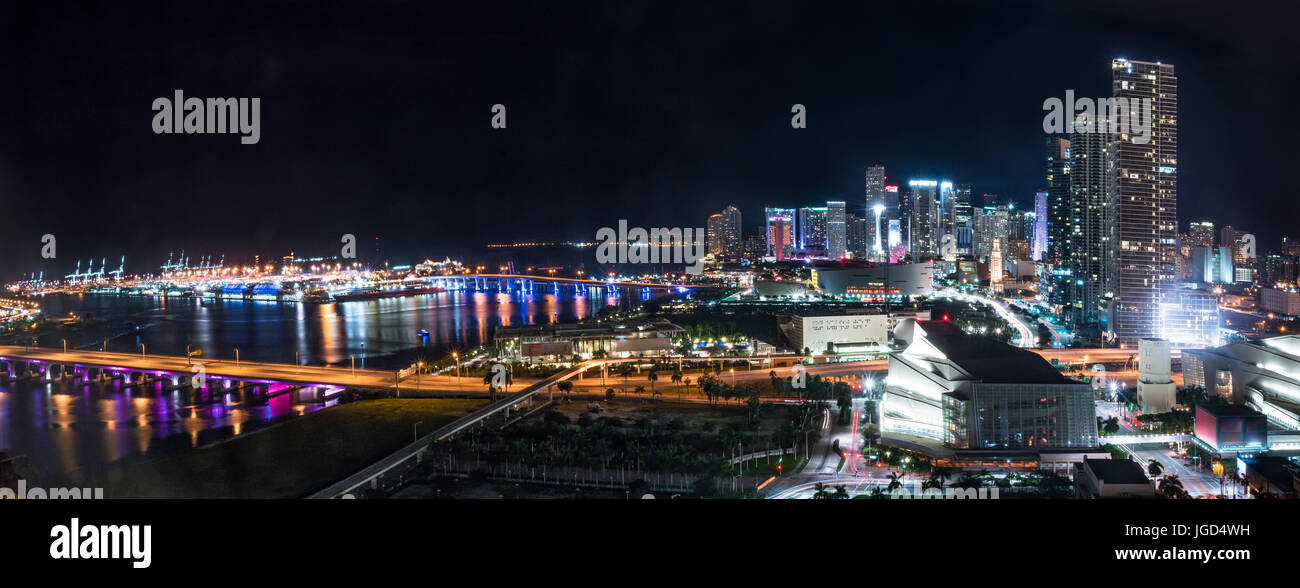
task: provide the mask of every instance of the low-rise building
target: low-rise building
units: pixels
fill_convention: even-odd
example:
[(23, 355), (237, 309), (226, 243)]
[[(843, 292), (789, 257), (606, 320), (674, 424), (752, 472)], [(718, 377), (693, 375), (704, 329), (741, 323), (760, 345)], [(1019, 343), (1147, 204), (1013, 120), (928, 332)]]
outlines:
[(673, 338), (685, 332), (683, 328), (665, 320), (538, 325), (515, 327), (499, 327), (494, 334), (494, 339), (506, 355), (515, 359), (560, 360), (575, 356), (590, 358), (602, 351), (609, 357), (637, 357), (671, 355), (674, 349)]
[(1281, 457), (1259, 456), (1245, 462), (1246, 468), (1244, 474), (1247, 484), (1252, 491), (1257, 494), (1292, 499), (1300, 498), (1300, 465), (1289, 459)]
[(1289, 288), (1266, 287), (1259, 290), (1259, 308), (1263, 311), (1285, 316), (1300, 316), (1300, 290)]
[(931, 261), (917, 263), (905, 264), (874, 263), (870, 264), (848, 263), (833, 263), (818, 265), (812, 271), (812, 279), (819, 291), (830, 295), (855, 297), (865, 300), (880, 300), (930, 296), (934, 290), (934, 266)]
[(1130, 460), (1104, 459), (1095, 459), (1085, 458), (1077, 466), (1075, 478), (1077, 495), (1081, 498), (1095, 499), (1116, 498), (1156, 498), (1157, 488), (1140, 465)]
[(1140, 339), (1139, 346), (1137, 393), (1137, 401), (1142, 413), (1163, 413), (1172, 411), (1176, 402), (1176, 386), (1171, 377), (1171, 351), (1169, 342), (1162, 339)]
[(1200, 404), (1196, 406), (1194, 428), (1196, 441), (1202, 446), (1219, 455), (1233, 455), (1241, 451), (1258, 451), (1266, 449), (1268, 445), (1267, 421), (1264, 415), (1248, 407), (1236, 405)]
[(791, 348), (800, 351), (807, 349), (814, 353), (839, 352), (869, 348), (882, 348), (888, 344), (888, 317), (883, 314), (842, 312), (838, 313), (798, 314), (785, 315), (779, 319), (779, 325), (790, 343)]

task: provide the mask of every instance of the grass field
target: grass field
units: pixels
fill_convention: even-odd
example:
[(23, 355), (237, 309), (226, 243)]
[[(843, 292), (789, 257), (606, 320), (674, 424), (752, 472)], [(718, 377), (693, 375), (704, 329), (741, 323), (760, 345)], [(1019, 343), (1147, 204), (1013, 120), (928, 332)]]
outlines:
[(91, 483), (102, 488), (107, 498), (294, 498), (333, 483), (369, 465), (412, 441), (416, 422), (422, 435), (486, 404), (486, 400), (416, 399), (380, 399), (352, 402), (301, 417), (250, 434), (174, 456), (113, 464)]

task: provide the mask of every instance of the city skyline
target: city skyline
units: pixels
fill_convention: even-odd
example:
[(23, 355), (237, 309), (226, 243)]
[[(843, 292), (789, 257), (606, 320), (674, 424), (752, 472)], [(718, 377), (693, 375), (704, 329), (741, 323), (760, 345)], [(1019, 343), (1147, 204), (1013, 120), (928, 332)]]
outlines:
[[(15, 131), (0, 136), (4, 193), (15, 213), (6, 217), (3, 246), (14, 254), (0, 264), (0, 275), (11, 277), (37, 270), (41, 235), (59, 233), (61, 259), (128, 256), (128, 262), (182, 249), (240, 256), (303, 250), (329, 251), (341, 233), (382, 240), (384, 256), (413, 260), (424, 255), (464, 255), (499, 233), (549, 240), (585, 240), (616, 218), (637, 218), (643, 225), (677, 226), (732, 204), (755, 220), (764, 206), (801, 206), (843, 199), (848, 213), (865, 214), (862, 173), (875, 163), (888, 167), (890, 181), (919, 177), (949, 178), (1029, 207), (1041, 180), (1041, 102), (1070, 88), (1082, 95), (1106, 95), (1109, 80), (1094, 65), (1120, 56), (1180, 64), (1180, 117), (1197, 123), (1179, 142), (1186, 166), (1179, 198), (1180, 226), (1199, 218), (1248, 228), (1267, 244), (1294, 233), (1284, 221), (1260, 211), (1280, 202), (1286, 179), (1259, 169), (1283, 169), (1280, 138), (1293, 123), (1278, 104), (1244, 107), (1215, 89), (1227, 83), (1221, 65), (1233, 55), (1249, 55), (1248, 68), (1283, 67), (1293, 56), (1249, 46), (1235, 27), (1215, 31), (1217, 52), (1172, 37), (1146, 38), (1138, 24), (1074, 25), (1089, 40), (1053, 54), (1044, 74), (1014, 80), (976, 75), (972, 65), (1048, 59), (1034, 52), (1032, 24), (1009, 9), (987, 10), (955, 5), (953, 15), (1002, 22), (1018, 41), (984, 56), (933, 60), (971, 37), (964, 31), (889, 64), (867, 85), (846, 74), (862, 54), (844, 51), (853, 29), (831, 31), (810, 47), (783, 55), (762, 50), (747, 64), (713, 82), (699, 64), (674, 61), (673, 71), (654, 74), (662, 90), (638, 96), (642, 82), (619, 72), (648, 58), (639, 50), (619, 46), (605, 58), (577, 58), (580, 37), (547, 45), (535, 64), (568, 72), (556, 88), (590, 108), (565, 106), (477, 74), (520, 56), (509, 46), (496, 46), (480, 58), (431, 47), (422, 54), (446, 64), (446, 83), (419, 78), (398, 85), (393, 77), (414, 64), (384, 49), (365, 55), (387, 65), (374, 75), (384, 83), (342, 88), (318, 65), (304, 67), (300, 50), (278, 44), (259, 48), (256, 68), (200, 67), (179, 79), (129, 64), (139, 52), (163, 55), (167, 63), (219, 64), (212, 57), (163, 38), (131, 40), (120, 48), (89, 32), (82, 48), (36, 56), (19, 70), (20, 87), (117, 68), (123, 79), (96, 91), (106, 105), (95, 114), (121, 131), (108, 135), (63, 97), (35, 93), (9, 110), (17, 114)], [(147, 102), (180, 86), (192, 95), (260, 95), (264, 130), (256, 146), (213, 137), (153, 135)], [(689, 33), (683, 59), (720, 55), (724, 46), (710, 40), (781, 34), (762, 22), (740, 20), (710, 34)], [(309, 43), (333, 64), (346, 57), (348, 26), (330, 23)], [(926, 22), (916, 9), (888, 8), (879, 46)], [(147, 211), (166, 211), (178, 228), (146, 237), (132, 223)], [(730, 80), (760, 70), (784, 84), (762, 92)], [(923, 62), (936, 67), (934, 85), (904, 84), (909, 69)], [(493, 131), (488, 124), (493, 103), (510, 106), (509, 127)], [(369, 115), (379, 103), (408, 115), (398, 127)], [(789, 129), (790, 106), (797, 103), (808, 107), (808, 128)], [(162, 26), (160, 18), (128, 13), (108, 15), (146, 28)], [(481, 27), (478, 14), (458, 20), (468, 47)], [(304, 94), (303, 87), (347, 97), (349, 106)], [(954, 109), (933, 108), (957, 86), (965, 88)], [(433, 231), (428, 228), (448, 214), (464, 218), (455, 228)], [(1255, 207), (1228, 206), (1224, 192), (1258, 200)], [(1200, 21), (1182, 17), (1170, 26), (1200, 32)], [(388, 220), (395, 216), (426, 220), (417, 226), (397, 227)], [(610, 73), (596, 86), (584, 75), (593, 66)], [(685, 195), (686, 204), (666, 209), (655, 202)], [(608, 202), (607, 208), (573, 210), (579, 201)], [(581, 19), (620, 23), (619, 15), (583, 15)], [(1276, 121), (1278, 133), (1260, 134), (1262, 120)], [(85, 29), (91, 22), (75, 16), (66, 26)], [(37, 226), (55, 217), (68, 230)], [(647, 150), (679, 154), (651, 161)], [(243, 50), (235, 43), (230, 63), (238, 63)], [(1289, 81), (1265, 77), (1260, 83), (1284, 85)], [(508, 19), (507, 30), (528, 37)], [(1157, 18), (1152, 9), (1134, 19)], [(978, 108), (980, 117), (959, 116)]]
[[(828, 518), (832, 548), (791, 552), (790, 564), (831, 562), (841, 580), (916, 573), (877, 553), (890, 546), (903, 555), (931, 552), (936, 532), (980, 529), (979, 539), (944, 552), (957, 578), (1067, 566), (1168, 583), (1169, 571), (1286, 569), (1293, 523), (1285, 512), (1300, 500), (1300, 223), (1292, 213), (1291, 160), (1299, 124), (1288, 99), (1300, 94), (1300, 2), (935, 0), (931, 2), (12, 2), (0, 10), (0, 500), (39, 500), (6, 516), (11, 569), (63, 580), (77, 574), (183, 577), (201, 563), (195, 545), (232, 546), (234, 574), (268, 573), (250, 561), (270, 549), (331, 553), (326, 562), (292, 556), (288, 572), (300, 584), (323, 571), (441, 579), (450, 570), (498, 573), (502, 541), (581, 546), (595, 529), (583, 524), (594, 507), (668, 545), (704, 536), (718, 576), (744, 566), (763, 539), (816, 520), (754, 516), (780, 504), (869, 516)], [(634, 570), (600, 551), (567, 567), (590, 584)]]

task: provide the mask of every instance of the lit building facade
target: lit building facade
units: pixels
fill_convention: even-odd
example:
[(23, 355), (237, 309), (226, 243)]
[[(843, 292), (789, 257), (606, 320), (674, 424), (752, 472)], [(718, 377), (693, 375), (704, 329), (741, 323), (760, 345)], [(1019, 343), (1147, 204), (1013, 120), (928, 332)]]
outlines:
[(810, 256), (823, 257), (827, 254), (828, 216), (828, 209), (824, 207), (803, 207), (798, 210), (798, 237), (797, 248)]
[(1189, 223), (1189, 246), (1214, 247), (1214, 234), (1215, 226), (1212, 221), (1197, 221)]
[(880, 405), (883, 435), (900, 434), (932, 439), (954, 449), (1028, 449), (1087, 448), (1097, 446), (1097, 429), (1090, 385), (1067, 379), (1037, 354), (982, 337), (968, 335), (945, 321), (917, 321), (906, 350), (890, 355), (887, 389)]
[[(888, 203), (885, 195), (886, 179), (885, 167), (880, 165), (874, 165), (866, 169), (865, 176), (865, 210), (868, 216), (872, 216), (877, 205), (887, 208), (896, 207), (898, 202)], [(868, 243), (876, 243), (878, 234), (883, 228), (873, 223), (868, 226)]]
[(939, 243), (938, 223), (939, 217), (938, 182), (933, 180), (910, 180), (909, 185), (910, 191), (910, 225), (908, 230), (910, 251), (913, 260), (931, 258), (936, 255)]
[(842, 201), (828, 201), (826, 209), (826, 248), (828, 257), (832, 259), (844, 259), (848, 250), (847, 245), (847, 222), (846, 203)]
[(1190, 277), (1192, 281), (1207, 284), (1219, 284), (1230, 283), (1234, 282), (1233, 259), (1230, 246), (1213, 247), (1196, 245), (1190, 248)]
[(1113, 336), (1119, 343), (1134, 347), (1139, 339), (1158, 336), (1159, 309), (1164, 289), (1176, 280), (1174, 265), (1177, 228), (1177, 79), (1171, 64), (1116, 59), (1111, 63), (1113, 97), (1125, 99), (1148, 99), (1151, 106), (1149, 143), (1137, 143), (1135, 133), (1121, 133), (1116, 136), (1117, 243), (1116, 247), (1117, 279), (1112, 328)]
[(728, 206), (724, 210), (709, 217), (707, 228), (707, 234), (709, 245), (709, 252), (718, 258), (737, 259), (744, 255), (742, 244), (741, 213), (735, 206)]
[(765, 208), (766, 226), (766, 256), (780, 260), (791, 256), (795, 247), (794, 235), (795, 215), (795, 210), (788, 208), (772, 208)]
[(1280, 431), (1300, 431), (1300, 336), (1287, 335), (1266, 338), (1259, 341), (1241, 342), (1206, 349), (1182, 351), (1184, 386), (1200, 386), (1210, 394), (1224, 399), (1233, 404), (1247, 407), (1264, 415), (1272, 426)]
[(1203, 289), (1179, 288), (1169, 287), (1160, 305), (1159, 324), (1159, 338), (1166, 340), (1175, 348), (1201, 348), (1220, 345), (1220, 312), (1218, 304), (1218, 297), (1214, 292)]

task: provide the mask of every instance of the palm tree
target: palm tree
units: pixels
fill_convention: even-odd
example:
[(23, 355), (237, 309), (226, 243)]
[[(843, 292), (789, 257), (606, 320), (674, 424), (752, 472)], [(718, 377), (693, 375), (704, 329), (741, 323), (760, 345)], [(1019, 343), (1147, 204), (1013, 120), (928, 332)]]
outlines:
[(892, 492), (902, 487), (902, 478), (896, 472), (892, 472), (886, 477), (890, 480), (887, 488), (888, 492)]
[(658, 378), (657, 372), (657, 368), (652, 367), (647, 374), (647, 378), (651, 386), (651, 392), (652, 400), (656, 393), (655, 390), (655, 384)]
[(817, 482), (815, 485), (814, 490), (813, 499), (828, 499), (831, 497), (831, 493), (823, 483)]
[(1190, 494), (1183, 487), (1177, 474), (1163, 476), (1160, 481), (1157, 489), (1160, 494), (1172, 499), (1181, 499), (1190, 498)]
[(709, 405), (712, 406), (714, 393), (716, 390), (716, 379), (710, 375), (706, 375), (700, 377), (699, 386), (702, 392), (706, 395)]
[(634, 393), (638, 395), (638, 396), (644, 394), (646, 391), (645, 387), (643, 386), (638, 385), (638, 386), (634, 388)]
[(943, 467), (934, 467), (931, 472), (930, 479), (933, 486), (939, 489), (943, 489), (947, 481), (951, 475), (951, 471)]
[(835, 487), (834, 492), (830, 497), (832, 499), (846, 499), (851, 498), (847, 492), (845, 485), (839, 485)]
[(681, 395), (680, 385), (683, 379), (682, 371), (675, 370), (671, 376), (671, 381), (676, 385), (678, 385), (678, 396), (680, 401)]
[(616, 370), (616, 374), (622, 377), (624, 381), (623, 391), (626, 395), (627, 391), (628, 378), (634, 370), (634, 369), (629, 363), (620, 363)]
[(573, 388), (573, 383), (568, 380), (564, 380), (557, 383), (556, 386), (559, 390), (563, 392), (567, 397)]
[(1154, 478), (1160, 476), (1164, 469), (1162, 464), (1156, 459), (1153, 458), (1149, 460), (1147, 470), (1150, 476)]

